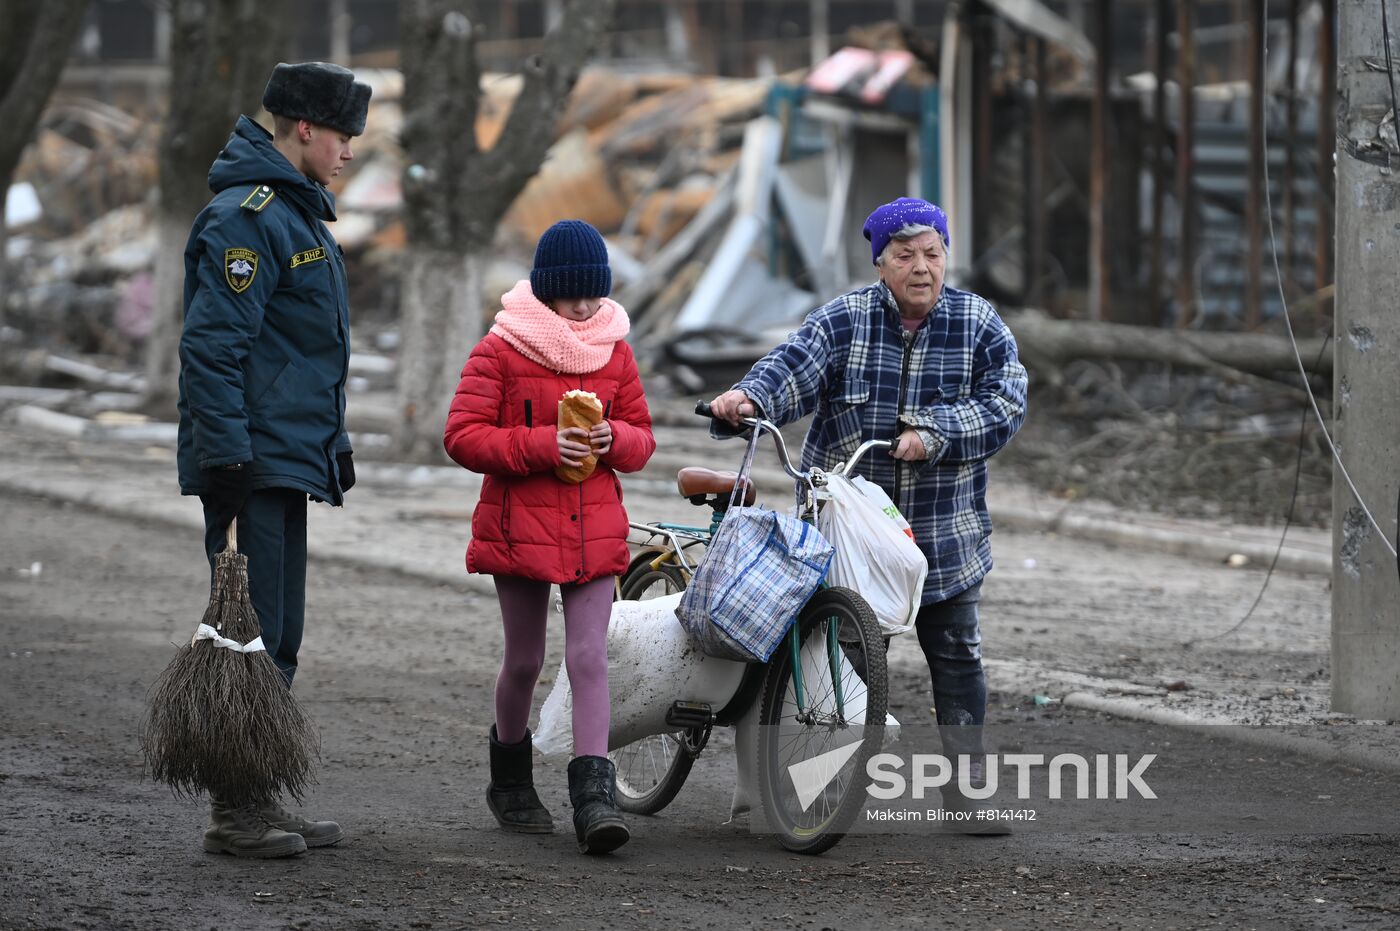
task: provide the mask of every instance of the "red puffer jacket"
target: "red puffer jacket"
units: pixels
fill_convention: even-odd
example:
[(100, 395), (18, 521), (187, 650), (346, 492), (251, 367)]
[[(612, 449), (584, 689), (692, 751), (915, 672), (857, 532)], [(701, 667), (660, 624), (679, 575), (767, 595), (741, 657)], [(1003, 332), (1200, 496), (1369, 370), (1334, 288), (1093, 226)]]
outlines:
[[(555, 583), (577, 583), (624, 572), (628, 564), (628, 521), (616, 472), (634, 472), (643, 468), (655, 449), (650, 417), (632, 350), (620, 339), (603, 369), (581, 375), (559, 375), (523, 355), (500, 337), (490, 333), (472, 350), (450, 408), (443, 441), (448, 454), (461, 466), (486, 475), (472, 519), (472, 536), (465, 559), (468, 572), (525, 577)], [(588, 478), (580, 484), (563, 483), (552, 473), (559, 460), (557, 441), (557, 404), (564, 393), (576, 388), (597, 394), (613, 432), (613, 445)]]

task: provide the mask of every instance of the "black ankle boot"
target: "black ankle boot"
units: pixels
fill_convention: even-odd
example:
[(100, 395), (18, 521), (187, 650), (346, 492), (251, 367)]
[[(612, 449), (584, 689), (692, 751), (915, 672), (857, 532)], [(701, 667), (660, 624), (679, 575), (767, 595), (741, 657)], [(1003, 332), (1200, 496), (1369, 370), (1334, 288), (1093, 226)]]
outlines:
[(495, 725), (490, 728), (490, 758), (491, 780), (487, 793), (488, 807), (504, 830), (522, 833), (551, 833), (554, 829), (552, 817), (539, 798), (533, 786), (531, 732), (527, 729), (523, 738), (518, 743), (504, 744), (498, 741)]
[(568, 767), (570, 798), (573, 809), (573, 819), (580, 851), (587, 854), (608, 853), (620, 847), (630, 839), (630, 832), (615, 805), (615, 768), (613, 763), (604, 757), (582, 756), (572, 760)]

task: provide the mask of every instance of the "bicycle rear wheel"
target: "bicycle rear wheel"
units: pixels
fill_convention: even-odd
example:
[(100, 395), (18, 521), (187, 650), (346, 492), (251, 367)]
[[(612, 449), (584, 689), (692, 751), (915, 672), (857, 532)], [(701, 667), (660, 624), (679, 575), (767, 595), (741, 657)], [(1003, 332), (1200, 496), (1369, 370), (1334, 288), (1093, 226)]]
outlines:
[(647, 600), (668, 596), (682, 591), (685, 586), (683, 575), (678, 567), (667, 564), (652, 569), (647, 563), (642, 563), (634, 568), (620, 580), (621, 600)]
[[(695, 738), (684, 731), (648, 736), (608, 753), (616, 768), (616, 803), (625, 813), (651, 815), (661, 811), (675, 798), (691, 771), (695, 756), (687, 747), (693, 747)], [(673, 594), (684, 589), (683, 576), (678, 568), (668, 564), (652, 569), (646, 562), (640, 562), (620, 581), (623, 600), (648, 600)]]
[(677, 796), (692, 768), (694, 759), (687, 747), (688, 735), (684, 730), (672, 733), (649, 736), (608, 753), (616, 768), (616, 805), (624, 812), (641, 815), (653, 815), (664, 809)]
[[(867, 796), (865, 773), (867, 761), (881, 748), (888, 704), (886, 658), (878, 622), (866, 601), (849, 589), (831, 588), (817, 592), (797, 617), (803, 701), (799, 710), (789, 642), (785, 639), (770, 663), (763, 691), (756, 762), (763, 816), (786, 850), (817, 855), (838, 843), (864, 806)], [(864, 678), (857, 671), (853, 657), (863, 658)], [(839, 681), (842, 700), (838, 709), (836, 685)]]

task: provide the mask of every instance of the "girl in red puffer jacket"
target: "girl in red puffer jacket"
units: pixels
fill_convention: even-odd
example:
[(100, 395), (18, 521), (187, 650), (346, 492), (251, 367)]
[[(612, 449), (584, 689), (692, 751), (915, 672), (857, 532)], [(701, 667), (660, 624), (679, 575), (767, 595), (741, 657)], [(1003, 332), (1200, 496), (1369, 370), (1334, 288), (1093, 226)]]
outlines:
[[(542, 668), (551, 584), (560, 585), (565, 614), (566, 664), (573, 695), (572, 717), (575, 757), (567, 767), (578, 847), (585, 853), (605, 853), (628, 841), (629, 832), (614, 804), (614, 767), (606, 758), (610, 722), (606, 638), (615, 578), (628, 567), (628, 521), (616, 472), (640, 471), (655, 450), (651, 421), (633, 354), (624, 339), (630, 324), (624, 308), (607, 298), (612, 283), (605, 245), (597, 230), (583, 221), (567, 220), (554, 224), (539, 241), (530, 277), (505, 294), (491, 331), (471, 352), (449, 411), (444, 442), (448, 454), (463, 467), (485, 475), (466, 557), (468, 571), (494, 575), (505, 633), (505, 654), (495, 689), (496, 713), (490, 736), (491, 783), (487, 794), (489, 808), (504, 830), (531, 833), (552, 832), (554, 823), (532, 787), (531, 735), (526, 726), (534, 689)], [(590, 430), (556, 428), (558, 402), (565, 392), (578, 389), (594, 393), (603, 406), (603, 420)], [(598, 458), (595, 470), (578, 485), (556, 478), (554, 467), (579, 465), (590, 451)]]

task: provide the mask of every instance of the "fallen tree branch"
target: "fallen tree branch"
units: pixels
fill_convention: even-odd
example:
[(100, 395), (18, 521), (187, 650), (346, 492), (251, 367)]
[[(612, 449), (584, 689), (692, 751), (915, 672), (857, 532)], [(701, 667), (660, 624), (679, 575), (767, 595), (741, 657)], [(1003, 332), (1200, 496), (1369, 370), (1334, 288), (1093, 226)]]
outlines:
[[(1201, 368), (1234, 379), (1249, 380), (1297, 371), (1297, 362), (1292, 344), (1287, 338), (1266, 334), (1175, 330), (1093, 321), (1056, 320), (1035, 309), (1006, 313), (1005, 317), (1024, 356), (1039, 367), (1059, 368), (1071, 361), (1082, 359), (1134, 360)], [(1306, 371), (1328, 377), (1332, 371), (1332, 354), (1321, 352), (1324, 338), (1309, 338), (1297, 343)], [(1055, 375), (1043, 372), (1054, 383)]]

